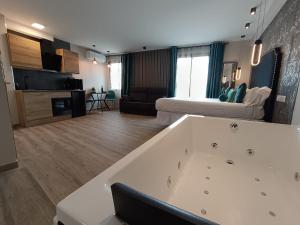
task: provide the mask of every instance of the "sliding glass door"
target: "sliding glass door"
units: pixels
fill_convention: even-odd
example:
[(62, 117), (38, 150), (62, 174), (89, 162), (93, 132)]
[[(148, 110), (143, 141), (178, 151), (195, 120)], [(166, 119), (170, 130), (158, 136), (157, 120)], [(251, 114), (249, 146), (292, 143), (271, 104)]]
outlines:
[(179, 51), (177, 62), (176, 88), (175, 96), (181, 98), (189, 98), (198, 99), (205, 98), (206, 94), (206, 89), (208, 73), (209, 59), (209, 50), (205, 47), (199, 47), (195, 48), (190, 48)]

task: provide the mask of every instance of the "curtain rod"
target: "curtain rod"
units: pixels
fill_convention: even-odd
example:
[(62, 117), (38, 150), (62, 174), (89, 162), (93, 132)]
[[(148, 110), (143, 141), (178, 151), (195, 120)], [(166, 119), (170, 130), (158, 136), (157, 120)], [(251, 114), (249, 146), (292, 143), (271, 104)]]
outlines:
[(227, 44), (230, 42), (216, 41), (216, 42), (206, 43), (202, 45), (195, 45), (179, 46), (172, 46), (164, 48), (154, 49), (147, 50), (143, 51), (130, 51), (122, 53), (119, 53), (107, 55), (105, 56), (120, 56), (126, 54), (132, 53), (147, 52), (152, 51), (163, 50), (168, 49), (172, 47), (177, 47), (179, 49), (185, 48), (202, 47), (209, 47), (212, 43), (216, 43), (221, 42)]

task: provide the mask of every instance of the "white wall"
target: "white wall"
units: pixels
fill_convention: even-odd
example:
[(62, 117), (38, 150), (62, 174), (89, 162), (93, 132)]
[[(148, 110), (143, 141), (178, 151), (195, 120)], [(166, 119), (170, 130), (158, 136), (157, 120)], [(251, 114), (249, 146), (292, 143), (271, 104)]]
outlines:
[(0, 124), (1, 124), (0, 128), (0, 132), (1, 136), (0, 137), (0, 167), (14, 163), (17, 161), (17, 158), (15, 146), (13, 134), (11, 121), (10, 120), (10, 116), (8, 102), (6, 90), (5, 83), (2, 77), (0, 77)]
[(9, 106), (10, 112), (10, 116), (12, 124), (18, 124), (18, 117), (16, 101), (15, 92), (15, 87), (13, 73), (9, 57), (7, 41), (6, 35), (7, 31), (5, 18), (4, 16), (0, 14), (0, 49), (2, 53), (2, 58), (4, 73), (5, 80), (7, 92)]
[[(5, 55), (3, 54), (2, 45), (0, 46), (2, 46), (0, 50), (1, 53), (0, 58), (1, 61), (3, 66), (3, 72), (1, 67), (0, 69), (0, 122), (0, 166), (9, 165), (7, 164), (15, 163), (17, 160), (15, 147), (13, 133), (12, 128), (12, 124), (10, 118), (10, 114), (8, 102), (6, 86), (3, 73), (5, 67), (8, 67), (7, 62), (8, 61), (3, 59), (5, 59)], [(2, 32), (4, 29), (4, 18), (1, 14), (0, 17), (1, 40), (2, 38)]]
[(80, 74), (74, 74), (73, 77), (78, 79), (82, 79), (83, 81), (83, 88), (88, 91), (94, 87), (96, 90), (100, 90), (102, 85), (105, 91), (106, 90), (108, 89), (108, 67), (104, 64), (98, 63), (97, 65), (93, 64), (91, 60), (86, 59), (86, 53), (87, 49), (75, 45), (71, 45), (71, 50), (75, 52), (79, 53), (79, 64)]
[(295, 125), (300, 125), (300, 90), (298, 87), (298, 91), (296, 101), (294, 108), (293, 116), (292, 120), (292, 124)]
[(224, 62), (228, 61), (232, 61), (239, 62), (239, 65), (242, 69), (242, 76), (240, 80), (236, 82), (236, 87), (240, 84), (245, 82), (248, 86), (250, 80), (251, 68), (251, 42), (249, 41), (241, 41), (237, 42), (231, 42), (225, 45)]

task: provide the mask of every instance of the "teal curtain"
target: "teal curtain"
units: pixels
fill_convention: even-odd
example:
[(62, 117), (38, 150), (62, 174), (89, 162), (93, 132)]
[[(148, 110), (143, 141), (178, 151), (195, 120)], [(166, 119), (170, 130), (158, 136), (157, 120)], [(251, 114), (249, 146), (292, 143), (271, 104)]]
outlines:
[(225, 43), (221, 42), (216, 42), (211, 44), (210, 49), (210, 59), (209, 64), (208, 77), (206, 95), (207, 98), (218, 98), (220, 93), (221, 85), (221, 79), (223, 67), (224, 51), (225, 47)]
[(130, 84), (132, 73), (132, 54), (129, 53), (121, 56), (122, 70), (122, 89), (121, 87), (122, 96), (129, 95)]
[(168, 97), (175, 97), (176, 82), (176, 78), (177, 62), (177, 47), (171, 47), (170, 52), (170, 75), (168, 89)]

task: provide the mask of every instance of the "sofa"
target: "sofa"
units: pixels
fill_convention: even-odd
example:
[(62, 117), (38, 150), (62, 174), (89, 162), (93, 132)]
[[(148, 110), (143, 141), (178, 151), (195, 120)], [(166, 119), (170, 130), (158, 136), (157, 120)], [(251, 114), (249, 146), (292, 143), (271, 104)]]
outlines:
[(155, 108), (155, 103), (157, 99), (168, 96), (167, 95), (167, 88), (131, 88), (128, 96), (123, 96), (120, 100), (120, 112), (125, 113), (135, 114), (142, 115), (151, 116), (155, 116), (157, 115), (157, 111)]

